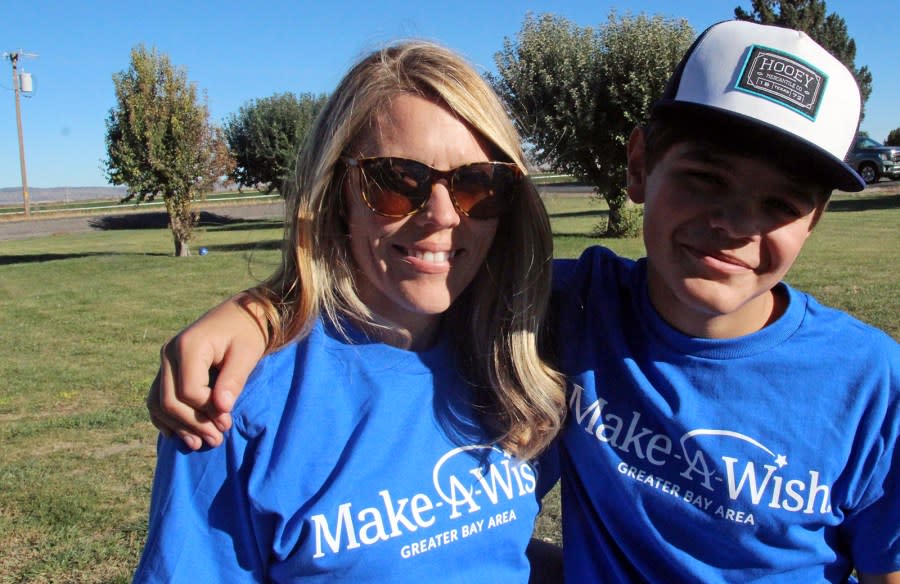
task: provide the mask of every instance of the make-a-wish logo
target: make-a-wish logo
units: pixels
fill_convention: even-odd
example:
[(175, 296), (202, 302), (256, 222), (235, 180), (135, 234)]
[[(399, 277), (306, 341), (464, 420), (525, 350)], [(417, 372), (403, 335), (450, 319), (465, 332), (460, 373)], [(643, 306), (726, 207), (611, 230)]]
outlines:
[[(495, 505), (502, 501), (509, 501), (518, 496), (525, 496), (535, 492), (536, 480), (534, 469), (528, 464), (513, 458), (510, 454), (496, 447), (479, 445), (456, 448), (442, 456), (435, 465), (432, 474), (433, 485), (436, 493), (451, 509), (449, 519), (456, 519), (467, 513), (476, 513), (484, 504)], [(468, 469), (469, 476), (462, 479), (448, 463), (464, 453), (478, 451), (502, 455), (498, 462), (494, 456), (494, 461)], [(485, 455), (484, 460), (491, 460)]]
[(774, 452), (759, 441), (741, 433), (728, 430), (698, 429), (687, 432), (681, 437), (680, 442), (686, 467), (680, 474), (687, 479), (700, 478), (700, 484), (709, 491), (714, 491), (713, 480), (722, 482), (723, 476), (708, 464), (708, 454), (699, 448), (691, 448), (693, 440), (704, 435), (737, 440), (759, 450), (764, 456), (757, 458), (745, 454), (742, 458), (722, 454), (718, 457), (724, 464), (724, 479), (728, 497), (731, 501), (745, 500), (755, 506), (764, 505), (773, 509), (810, 514), (831, 512), (831, 486), (820, 482), (820, 473), (810, 469), (802, 477), (786, 478), (781, 472), (789, 463), (786, 455)]
[(779, 469), (787, 465), (787, 457), (781, 453), (777, 455), (759, 441), (739, 432), (727, 430), (705, 429), (696, 429), (683, 434), (680, 440), (681, 449), (687, 467), (681, 474), (686, 478), (691, 478), (696, 475), (701, 476), (701, 484), (709, 490), (714, 490), (711, 481), (717, 474), (715, 470), (709, 467), (705, 452), (696, 446), (694, 439), (704, 436), (709, 436), (735, 439), (750, 445), (765, 453), (772, 459)]
[[(433, 490), (398, 496), (385, 489), (377, 491), (379, 503), (357, 509), (351, 500), (340, 504), (334, 513), (312, 515), (310, 519), (315, 529), (315, 550), (313, 558), (320, 558), (328, 554), (368, 546), (437, 526), (441, 531), (415, 543), (403, 546), (400, 552), (402, 557), (410, 557), (516, 520), (515, 506), (510, 503), (520, 497), (532, 496), (536, 487), (536, 474), (532, 466), (491, 445), (471, 445), (453, 449), (441, 456), (432, 467), (430, 486)], [(423, 486), (428, 486), (428, 479), (424, 479)]]
[(811, 470), (789, 473), (788, 457), (747, 434), (727, 429), (689, 429), (679, 436), (677, 442), (664, 432), (645, 423), (641, 411), (633, 410), (623, 415), (615, 411), (606, 399), (588, 399), (582, 387), (575, 385), (569, 401), (571, 420), (580, 428), (617, 451), (616, 469), (620, 474), (682, 500), (708, 512), (736, 521), (752, 523), (752, 508), (762, 506), (788, 512), (810, 514), (831, 512), (831, 486), (822, 482), (819, 471)]

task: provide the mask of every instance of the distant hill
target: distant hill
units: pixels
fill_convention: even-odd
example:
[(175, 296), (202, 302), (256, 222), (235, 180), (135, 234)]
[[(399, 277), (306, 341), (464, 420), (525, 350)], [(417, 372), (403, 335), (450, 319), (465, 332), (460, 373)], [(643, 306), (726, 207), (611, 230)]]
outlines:
[[(56, 187), (50, 188), (28, 187), (30, 201), (36, 203), (49, 202), (84, 201), (88, 200), (111, 199), (118, 200), (125, 196), (127, 190), (123, 187), (116, 187), (103, 186), (99, 187)], [(0, 188), (0, 204), (13, 204), (22, 202), (22, 191), (21, 187)]]

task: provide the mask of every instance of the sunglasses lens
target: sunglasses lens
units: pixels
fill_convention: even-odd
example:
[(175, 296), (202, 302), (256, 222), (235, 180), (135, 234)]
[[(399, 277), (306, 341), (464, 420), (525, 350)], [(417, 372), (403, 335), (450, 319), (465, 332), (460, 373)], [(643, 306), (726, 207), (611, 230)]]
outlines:
[(505, 211), (520, 177), (518, 169), (512, 166), (493, 163), (475, 163), (457, 169), (453, 179), (453, 193), (460, 210), (473, 218), (479, 219), (497, 217)]
[(521, 171), (513, 164), (487, 162), (469, 164), (447, 172), (435, 171), (423, 163), (403, 158), (380, 157), (363, 159), (358, 162), (363, 178), (363, 197), (370, 208), (378, 214), (391, 217), (405, 217), (421, 209), (430, 197), (433, 184), (432, 173), (449, 177), (451, 194), (458, 209), (470, 217), (478, 219), (494, 218), (502, 214), (507, 208), (515, 190), (522, 177)]
[(389, 158), (367, 159), (362, 167), (365, 180), (364, 196), (370, 207), (376, 212), (387, 216), (400, 217), (406, 216), (422, 205), (430, 194), (429, 173), (428, 167), (415, 161)]

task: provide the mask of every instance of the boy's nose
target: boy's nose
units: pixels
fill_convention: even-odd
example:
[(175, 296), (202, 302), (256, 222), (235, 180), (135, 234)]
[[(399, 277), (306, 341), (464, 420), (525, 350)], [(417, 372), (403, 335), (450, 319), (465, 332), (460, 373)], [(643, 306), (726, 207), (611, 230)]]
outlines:
[(711, 223), (713, 227), (722, 231), (730, 237), (737, 238), (751, 237), (760, 233), (762, 228), (761, 219), (756, 210), (752, 200), (745, 197), (728, 197), (712, 214)]

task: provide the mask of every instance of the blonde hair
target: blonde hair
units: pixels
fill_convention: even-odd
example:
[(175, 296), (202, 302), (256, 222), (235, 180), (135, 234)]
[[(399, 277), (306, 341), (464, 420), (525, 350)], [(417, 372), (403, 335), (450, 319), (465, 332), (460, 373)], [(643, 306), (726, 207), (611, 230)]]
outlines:
[[(497, 96), (471, 66), (451, 51), (428, 42), (413, 41), (396, 44), (370, 54), (357, 63), (342, 80), (317, 119), (297, 161), (296, 173), (286, 188), (289, 223), (286, 227), (281, 266), (266, 282), (248, 292), (264, 308), (269, 325), (269, 349), (307, 335), (320, 315), (339, 328), (347, 318), (383, 339), (390, 335), (390, 325), (369, 310), (356, 293), (341, 186), (346, 173), (340, 156), (368, 130), (394, 97), (400, 94), (419, 95), (446, 107), (492, 144), (496, 154), (526, 169), (518, 135)], [(501, 445), (526, 459), (542, 451), (559, 431), (565, 413), (564, 380), (543, 358), (545, 323), (551, 284), (552, 236), (545, 209), (531, 180), (524, 180), (509, 212), (500, 218), (494, 242), (478, 274), (463, 294), (454, 302), (443, 321), (459, 350), (459, 361), (468, 382), (472, 385), (481, 421)]]

